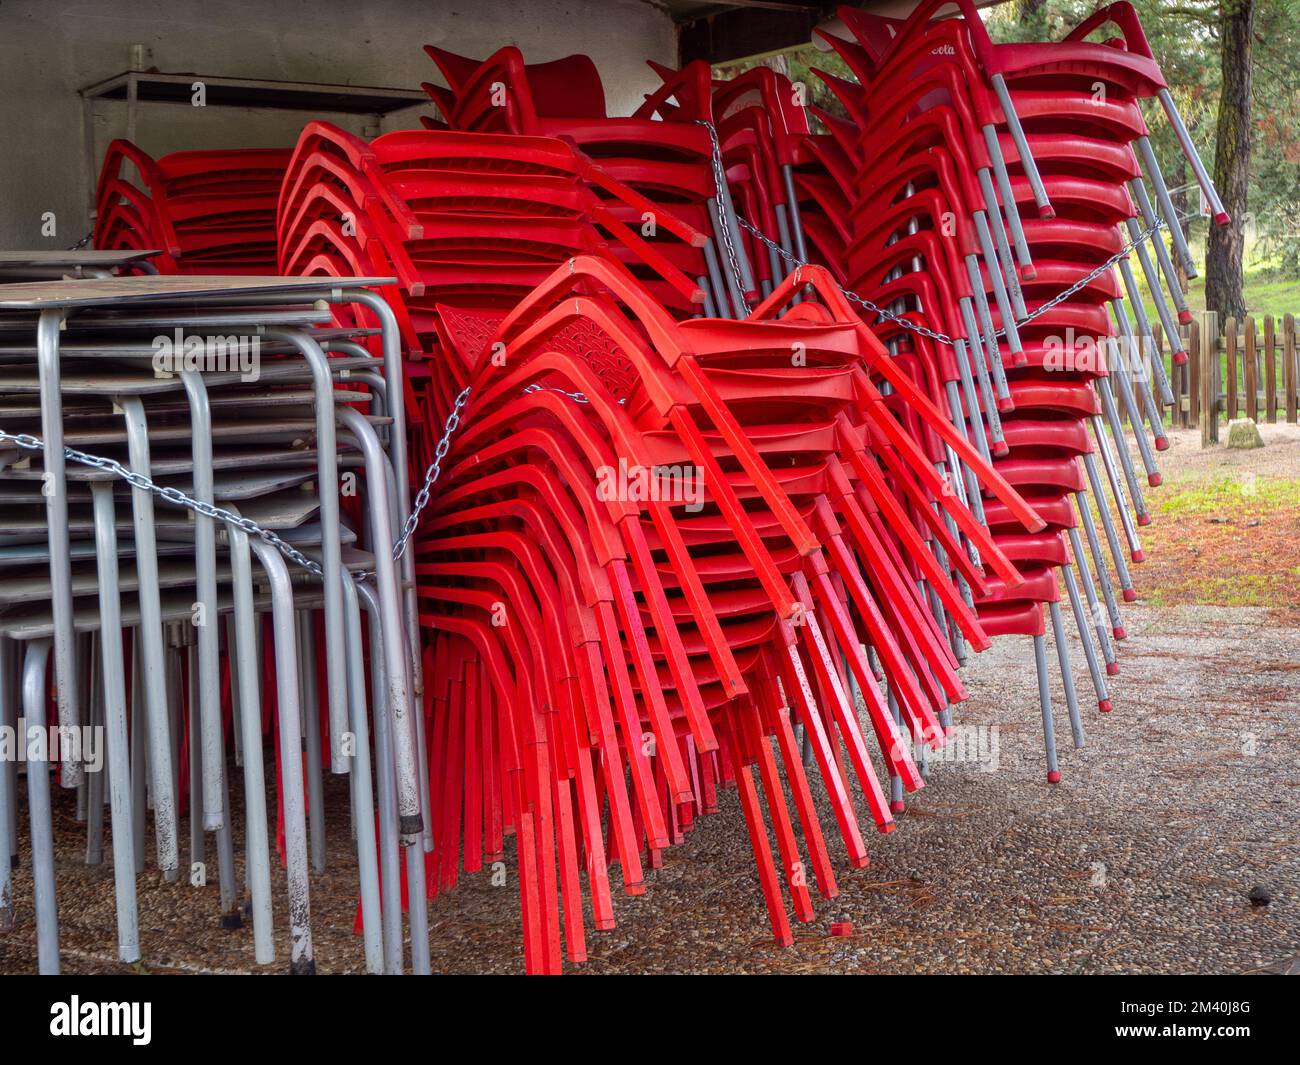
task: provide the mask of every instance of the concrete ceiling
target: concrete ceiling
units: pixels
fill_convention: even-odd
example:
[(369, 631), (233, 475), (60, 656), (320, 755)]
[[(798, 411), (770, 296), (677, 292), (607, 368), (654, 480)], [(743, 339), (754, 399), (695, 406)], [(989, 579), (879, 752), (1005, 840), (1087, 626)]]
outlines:
[[(806, 0), (645, 0), (670, 14), (679, 27), (680, 57), (683, 62), (701, 58), (718, 63), (767, 54), (808, 43), (814, 27), (834, 20), (839, 1)], [(902, 17), (913, 11), (921, 0), (868, 0), (855, 5), (889, 17)], [(974, 0), (978, 7), (987, 7), (1007, 0)]]

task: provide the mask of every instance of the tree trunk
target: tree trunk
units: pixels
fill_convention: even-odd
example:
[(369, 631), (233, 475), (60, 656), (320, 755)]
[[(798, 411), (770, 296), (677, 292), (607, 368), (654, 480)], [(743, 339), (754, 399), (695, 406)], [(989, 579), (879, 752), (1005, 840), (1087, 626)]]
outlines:
[(1016, 9), (1017, 19), (1022, 20), (1037, 15), (1046, 5), (1047, 0), (1017, 0)]
[(1251, 138), (1251, 76), (1254, 21), (1257, 0), (1223, 0), (1220, 17), (1221, 63), (1222, 80), (1217, 123), (1214, 181), (1232, 222), (1225, 227), (1211, 224), (1207, 244), (1205, 294), (1207, 308), (1225, 316), (1242, 317), (1247, 313), (1243, 295), (1243, 259)]

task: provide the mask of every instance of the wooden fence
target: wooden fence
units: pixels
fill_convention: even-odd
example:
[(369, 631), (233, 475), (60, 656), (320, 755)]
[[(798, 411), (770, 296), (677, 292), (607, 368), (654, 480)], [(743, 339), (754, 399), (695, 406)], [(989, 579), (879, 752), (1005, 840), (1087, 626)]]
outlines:
[[(1241, 321), (1229, 317), (1220, 328), (1216, 312), (1203, 312), (1180, 330), (1189, 358), (1183, 366), (1171, 366), (1170, 383), (1175, 402), (1165, 416), (1174, 427), (1201, 427), (1203, 444), (1219, 440), (1219, 421), (1245, 416), (1258, 421), (1296, 423), (1299, 404), (1300, 369), (1297, 365), (1297, 333), (1295, 316), (1287, 313), (1279, 322), (1271, 315), (1258, 319), (1250, 315)], [(1157, 324), (1154, 328), (1155, 341), (1166, 366), (1170, 366), (1170, 346)]]

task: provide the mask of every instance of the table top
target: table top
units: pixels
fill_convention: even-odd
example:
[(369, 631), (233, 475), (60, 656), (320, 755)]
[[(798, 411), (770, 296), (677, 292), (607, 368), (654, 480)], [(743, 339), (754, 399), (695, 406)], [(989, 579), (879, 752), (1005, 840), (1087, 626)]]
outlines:
[(0, 269), (24, 267), (41, 267), (50, 268), (59, 266), (105, 268), (130, 262), (137, 262), (159, 254), (158, 250), (109, 250), (87, 249), (60, 249), (56, 250), (0, 250)]
[(315, 276), (311, 277), (256, 276), (149, 275), (98, 279), (43, 281), (0, 285), (0, 309), (32, 310), (145, 303), (181, 302), (193, 298), (229, 297), (236, 304), (242, 295), (281, 294), (288, 296), (325, 292), (341, 288), (362, 288), (396, 283), (396, 278)]

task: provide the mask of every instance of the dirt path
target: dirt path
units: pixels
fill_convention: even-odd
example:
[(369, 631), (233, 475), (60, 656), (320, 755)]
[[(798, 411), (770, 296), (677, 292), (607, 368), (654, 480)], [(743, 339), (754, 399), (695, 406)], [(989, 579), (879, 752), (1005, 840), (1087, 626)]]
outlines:
[(1134, 573), (1140, 596), (1152, 605), (1201, 604), (1271, 607), (1300, 615), (1300, 426), (1260, 425), (1266, 447), (1251, 451), (1229, 450), (1221, 446), (1202, 450), (1198, 431), (1182, 431), (1171, 434), (1171, 449), (1159, 457), (1165, 484), (1146, 493), (1155, 518), (1142, 534), (1148, 560)]

